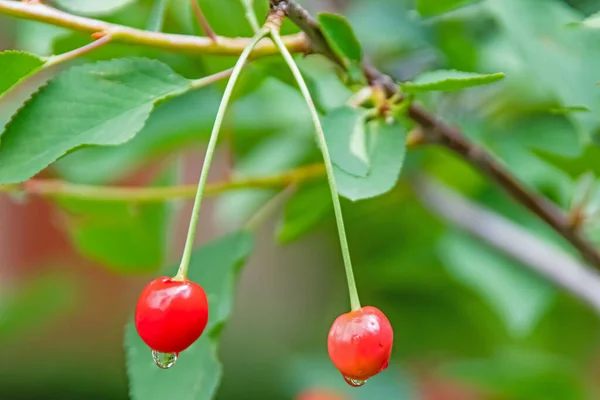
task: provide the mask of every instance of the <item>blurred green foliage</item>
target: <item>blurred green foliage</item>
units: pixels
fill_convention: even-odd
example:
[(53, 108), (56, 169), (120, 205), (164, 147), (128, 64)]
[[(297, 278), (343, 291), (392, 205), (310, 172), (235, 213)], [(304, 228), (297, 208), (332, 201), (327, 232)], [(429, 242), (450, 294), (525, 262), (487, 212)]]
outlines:
[[(490, 399), (565, 400), (593, 399), (599, 396), (595, 378), (600, 329), (597, 316), (587, 306), (507, 256), (435, 217), (420, 201), (411, 184), (423, 174), (431, 175), (473, 200), (505, 216), (550, 244), (575, 254), (563, 239), (511, 200), (470, 167), (441, 148), (427, 147), (405, 151), (406, 133), (413, 127), (400, 116), (391, 124), (367, 115), (368, 110), (343, 108), (353, 94), (335, 68), (321, 56), (296, 56), (323, 118), (343, 200), (343, 209), (362, 302), (377, 306), (388, 315), (397, 333), (392, 367), (361, 390), (345, 392), (353, 399), (415, 398), (423, 374), (461, 383)], [(462, 128), (467, 136), (490, 151), (523, 182), (567, 212), (581, 175), (589, 171), (600, 175), (600, 88), (600, 31), (591, 15), (600, 9), (600, 0), (351, 0), (343, 2), (302, 1), (316, 13), (328, 4), (349, 21), (327, 14), (319, 19), (338, 56), (350, 65), (365, 57), (399, 81), (409, 81), (402, 87), (439, 117)], [(189, 91), (189, 81), (231, 67), (236, 58), (197, 54), (183, 55), (116, 43), (100, 49), (55, 72), (56, 76), (16, 113), (0, 138), (0, 182), (21, 182), (50, 165), (51, 174), (71, 182), (95, 184), (115, 183), (169, 155), (206, 144), (223, 87), (222, 83)], [(226, 119), (223, 145), (231, 146), (235, 177), (270, 175), (321, 160), (308, 113), (287, 69), (277, 56), (254, 60), (247, 66)], [(247, 236), (230, 236), (197, 251), (205, 256), (189, 268), (215, 297), (213, 330), (182, 356), (175, 369), (164, 373), (153, 367), (150, 354), (129, 325), (126, 340), (132, 399), (179, 398), (209, 399), (218, 384), (221, 366), (215, 357), (218, 334), (230, 312), (237, 266), (251, 250), (233, 251)], [(57, 202), (71, 223), (66, 226), (73, 245), (83, 254), (117, 272), (155, 274), (165, 263), (167, 227), (171, 216), (166, 205), (110, 204), (62, 199)], [(332, 318), (298, 333), (298, 345), (285, 352), (283, 365), (263, 366), (259, 353), (281, 338), (262, 338), (261, 343), (246, 342), (245, 331), (231, 334), (247, 348), (256, 348), (256, 370), (246, 358), (224, 354), (233, 365), (217, 398), (236, 398), (247, 389), (248, 398), (288, 399), (312, 385), (340, 390), (341, 379), (325, 357), (324, 341), (330, 320), (347, 309), (334, 295), (345, 291), (343, 276), (326, 291), (329, 303), (311, 311)], [(37, 23), (0, 17), (0, 32), (19, 53), (0, 52), (0, 108), (9, 107), (11, 87), (39, 67), (39, 58), (72, 50), (90, 42), (88, 37)], [(324, 179), (298, 188), (278, 217), (277, 236), (288, 247), (335, 235), (331, 202)], [(0, 302), (0, 337), (24, 327), (23, 313), (51, 315), (70, 291), (50, 278)], [(60, 0), (55, 5), (79, 13), (138, 28), (146, 28), (155, 2), (150, 0), (97, 2)], [(274, 192), (247, 189), (224, 194), (217, 200), (215, 213), (220, 225), (236, 231)], [(252, 35), (240, 0), (200, 1), (200, 5), (217, 34), (234, 37)], [(162, 29), (167, 33), (202, 34), (187, 0), (167, 1)], [(342, 272), (339, 261), (325, 264), (322, 274)], [(267, 0), (254, 0), (258, 17), (266, 15)], [(284, 296), (269, 301), (295, 309)], [(192, 390), (184, 389), (206, 378), (211, 382)], [(326, 250), (338, 255), (337, 241)], [(286, 21), (285, 33), (298, 31)]]

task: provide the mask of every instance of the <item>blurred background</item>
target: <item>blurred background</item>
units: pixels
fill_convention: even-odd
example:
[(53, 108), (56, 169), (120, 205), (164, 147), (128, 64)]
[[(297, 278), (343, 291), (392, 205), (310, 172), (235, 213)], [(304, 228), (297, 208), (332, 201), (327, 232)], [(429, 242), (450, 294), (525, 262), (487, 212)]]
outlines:
[[(348, 309), (347, 290), (329, 195), (324, 180), (301, 186), (259, 229), (254, 250), (237, 283), (232, 314), (218, 346), (225, 373), (216, 399), (393, 399), (460, 400), (483, 399), (571, 400), (600, 398), (597, 376), (600, 372), (600, 321), (597, 310), (532, 270), (531, 265), (456, 226), (431, 208), (432, 202), (453, 204), (446, 190), (474, 207), (478, 204), (544, 245), (529, 249), (551, 265), (554, 252), (579, 257), (565, 241), (472, 168), (442, 148), (427, 146), (408, 152), (400, 180), (392, 190), (374, 199), (342, 203), (362, 304), (376, 306), (387, 314), (396, 332), (391, 367), (359, 389), (348, 388), (327, 357), (326, 336), (333, 319)], [(594, 210), (600, 203), (594, 172), (600, 171), (599, 151), (592, 140), (597, 122), (587, 103), (599, 104), (600, 31), (576, 24), (600, 9), (598, 0), (302, 0), (310, 12), (333, 11), (347, 16), (361, 42), (366, 58), (398, 80), (411, 79), (423, 71), (440, 68), (479, 72), (506, 72), (503, 82), (455, 93), (435, 93), (418, 97), (424, 105), (494, 153), (521, 180), (568, 212), (576, 207)], [(183, 246), (191, 202), (182, 201), (141, 206), (69, 200), (52, 200), (11, 192), (0, 195), (0, 399), (128, 399), (123, 334), (142, 286), (164, 266), (176, 264)], [(57, 178), (76, 183), (149, 185), (195, 183), (223, 86), (222, 82), (159, 104), (140, 133), (124, 146), (77, 149), (41, 173), (37, 178)], [(266, 176), (320, 160), (306, 108), (297, 90), (279, 78), (283, 67), (275, 56), (250, 63), (226, 119), (225, 137), (210, 173), (210, 182), (221, 182), (233, 176)], [(20, 49), (42, 56), (63, 53), (89, 42), (89, 38), (63, 29), (0, 15), (0, 49)], [(200, 217), (198, 243), (204, 243), (238, 229), (275, 191), (241, 190), (207, 199)], [(87, 56), (87, 61), (134, 55), (159, 59), (187, 78), (196, 78), (233, 66), (235, 58), (198, 55), (179, 55), (141, 47), (111, 44)], [(328, 111), (345, 102), (349, 94), (330, 64), (316, 55), (297, 59), (312, 84), (320, 110)], [(214, 30), (222, 36), (248, 36), (252, 33), (239, 0), (198, 1)], [(188, 0), (169, 0), (163, 31), (190, 34), (203, 34), (190, 11)], [(34, 90), (59, 69), (35, 76), (0, 99), (0, 121), (3, 126)], [(143, 29), (154, 4), (149, 0), (131, 1), (100, 19)], [(595, 219), (585, 219), (585, 230), (600, 241)], [(267, 1), (255, 1), (259, 18), (266, 15)], [(67, 9), (83, 2), (62, 0), (51, 3)], [(294, 32), (294, 27), (286, 22), (284, 32)]]

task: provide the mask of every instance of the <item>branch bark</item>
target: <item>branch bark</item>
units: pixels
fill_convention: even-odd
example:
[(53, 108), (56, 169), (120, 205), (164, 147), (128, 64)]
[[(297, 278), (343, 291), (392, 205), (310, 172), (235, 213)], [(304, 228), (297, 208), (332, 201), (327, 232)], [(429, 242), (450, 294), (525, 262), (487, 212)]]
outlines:
[[(436, 116), (417, 105), (412, 103), (408, 110), (408, 116), (422, 127), (426, 142), (442, 145), (457, 154), (496, 183), (515, 200), (539, 217), (574, 246), (586, 261), (600, 270), (600, 254), (597, 248), (578, 230), (573, 228), (563, 211), (543, 197), (525, 186), (505, 167), (483, 148), (470, 141), (459, 129), (440, 120)], [(315, 19), (304, 9), (292, 0), (271, 0), (271, 6), (276, 7), (282, 7), (286, 12), (287, 16), (307, 34), (312, 50), (329, 58), (339, 66), (343, 68), (343, 64), (329, 46), (323, 36)], [(363, 63), (363, 70), (370, 83), (384, 88), (389, 97), (399, 92), (399, 88), (392, 78), (384, 74), (368, 63)]]
[(539, 239), (524, 229), (505, 218), (469, 201), (451, 190), (429, 179), (422, 179), (417, 182), (416, 189), (423, 202), (439, 215), (455, 224), (529, 267), (534, 271), (549, 280), (562, 287), (591, 306), (600, 315), (600, 276), (564, 252)]
[[(41, 22), (83, 33), (93, 34), (99, 32), (110, 35), (113, 42), (153, 47), (173, 52), (179, 52), (193, 54), (239, 55), (249, 42), (250, 38), (232, 38), (216, 36), (214, 40), (208, 37), (193, 36), (146, 31), (93, 19), (73, 15), (39, 3), (30, 3), (6, 0), (0, 0), (0, 14), (7, 15), (23, 19)], [(283, 37), (287, 47), (293, 52), (305, 52), (307, 42), (304, 34), (297, 34)], [(277, 50), (270, 40), (265, 39), (257, 45), (252, 54), (253, 57), (277, 54)]]

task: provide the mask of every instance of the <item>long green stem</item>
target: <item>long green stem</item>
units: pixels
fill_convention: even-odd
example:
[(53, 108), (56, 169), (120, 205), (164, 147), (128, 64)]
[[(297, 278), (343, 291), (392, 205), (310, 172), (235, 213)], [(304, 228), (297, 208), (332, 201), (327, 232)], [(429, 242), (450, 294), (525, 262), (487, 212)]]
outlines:
[(271, 37), (288, 65), (309, 108), (315, 129), (317, 138), (323, 157), (332, 199), (345, 269), (349, 291), (351, 307), (353, 311), (361, 308), (355, 281), (343, 219), (341, 207), (334, 175), (333, 167), (318, 113), (304, 79), (293, 58), (283, 42), (279, 33), (276, 29), (270, 29)]
[(182, 280), (186, 279), (187, 272), (195, 238), (195, 233), (204, 190), (206, 183), (209, 169), (218, 139), (218, 137), (232, 93), (238, 78), (251, 52), (258, 42), (269, 33), (269, 28), (262, 28), (251, 40), (247, 47), (243, 51), (234, 68), (226, 87), (216, 116), (214, 125), (212, 130), (200, 176), (186, 240), (181, 262), (177, 274), (174, 279)]

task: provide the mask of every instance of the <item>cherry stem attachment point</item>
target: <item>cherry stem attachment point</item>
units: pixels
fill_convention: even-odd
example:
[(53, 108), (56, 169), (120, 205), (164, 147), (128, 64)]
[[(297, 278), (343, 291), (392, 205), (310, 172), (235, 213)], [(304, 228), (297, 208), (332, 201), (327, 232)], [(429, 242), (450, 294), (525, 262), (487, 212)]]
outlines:
[(217, 144), (218, 138), (227, 108), (231, 98), (234, 88), (242, 70), (253, 49), (261, 39), (268, 35), (270, 29), (266, 28), (262, 28), (251, 40), (240, 56), (234, 67), (220, 103), (208, 144), (200, 176), (189, 225), (188, 232), (180, 265), (177, 273), (174, 278), (176, 280), (185, 280), (186, 278), (194, 242), (197, 223), (204, 191), (212, 158)]
[(290, 69), (297, 83), (309, 109), (314, 126), (317, 140), (323, 156), (326, 173), (330, 189), (341, 248), (347, 280), (351, 306), (352, 310), (359, 310), (361, 307), (353, 271), (343, 219), (340, 201), (334, 175), (333, 166), (327, 146), (325, 137), (318, 113), (304, 79), (291, 54), (286, 47), (280, 36), (278, 29), (270, 28), (270, 36)]

